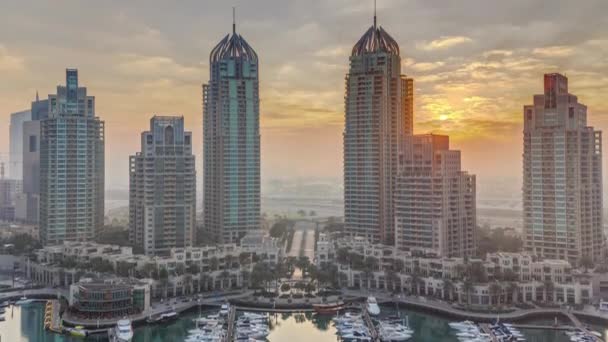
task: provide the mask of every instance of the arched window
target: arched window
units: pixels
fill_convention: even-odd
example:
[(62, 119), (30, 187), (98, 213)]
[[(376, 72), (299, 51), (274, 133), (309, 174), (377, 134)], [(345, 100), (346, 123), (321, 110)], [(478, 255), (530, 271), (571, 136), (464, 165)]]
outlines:
[(174, 144), (174, 131), (173, 126), (170, 125), (165, 128), (165, 132), (164, 143), (167, 144)]

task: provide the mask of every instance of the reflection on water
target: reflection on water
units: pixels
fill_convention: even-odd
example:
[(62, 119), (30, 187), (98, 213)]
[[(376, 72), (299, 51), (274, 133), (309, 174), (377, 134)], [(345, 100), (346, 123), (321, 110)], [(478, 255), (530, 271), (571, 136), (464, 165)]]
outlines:
[[(313, 313), (280, 313), (271, 315), (270, 324), (271, 332), (267, 339), (271, 342), (333, 342), (337, 340), (335, 328), (329, 316), (320, 316)], [(74, 342), (83, 340), (44, 331), (42, 326), (44, 308), (42, 304), (34, 304), (23, 308), (17, 307), (7, 308), (5, 315), (6, 321), (0, 323), (1, 342)], [(419, 342), (458, 342), (448, 325), (448, 320), (430, 315), (402, 310), (401, 314), (403, 318), (407, 315), (410, 326), (416, 331), (411, 341)], [(195, 311), (184, 315), (178, 320), (168, 325), (146, 326), (136, 327), (135, 332), (134, 342), (179, 342), (184, 340), (188, 330), (194, 327), (193, 318), (199, 317), (199, 311)], [(562, 332), (531, 330), (523, 331), (529, 342), (567, 342), (568, 338)], [(395, 315), (397, 310), (385, 307), (382, 314)], [(98, 336), (86, 340), (99, 342), (108, 340), (103, 336)], [(601, 331), (600, 327), (595, 328)], [(541, 322), (547, 324), (550, 322)]]

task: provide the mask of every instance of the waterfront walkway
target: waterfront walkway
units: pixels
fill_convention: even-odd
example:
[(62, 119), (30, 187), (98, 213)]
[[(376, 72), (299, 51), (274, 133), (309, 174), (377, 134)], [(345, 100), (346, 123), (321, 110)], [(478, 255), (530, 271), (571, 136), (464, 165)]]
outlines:
[[(502, 313), (498, 314), (494, 313), (484, 313), (467, 311), (455, 308), (446, 302), (436, 300), (423, 297), (409, 296), (392, 296), (388, 293), (376, 292), (371, 294), (376, 297), (379, 303), (386, 304), (392, 304), (396, 303), (408, 307), (412, 307), (446, 316), (452, 317), (457, 319), (470, 320), (478, 322), (494, 322), (497, 318), (508, 321), (520, 321), (531, 317), (548, 316), (556, 317), (561, 316), (569, 319), (573, 327), (578, 328), (585, 327), (575, 315), (582, 314), (580, 315), (592, 316), (588, 312), (573, 311), (569, 312), (560, 308), (538, 308), (522, 310), (518, 309), (512, 312)], [(367, 297), (369, 293), (361, 291), (345, 290), (342, 292), (347, 295), (363, 298)], [(608, 321), (608, 315), (593, 316), (594, 317)]]

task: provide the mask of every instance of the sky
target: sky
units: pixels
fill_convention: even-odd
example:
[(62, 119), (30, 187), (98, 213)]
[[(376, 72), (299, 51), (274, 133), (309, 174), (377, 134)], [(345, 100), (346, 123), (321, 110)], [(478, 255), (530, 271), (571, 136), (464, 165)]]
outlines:
[[(342, 136), (344, 120), (344, 80), (351, 48), (372, 23), (373, 0), (191, 0), (173, 1), (151, 0), (57, 1), (2, 0), (0, 15), (0, 154), (8, 151), (9, 113), (27, 109), (37, 90), (43, 98), (65, 82), (65, 68), (79, 68), (80, 83), (96, 98), (96, 111), (106, 124), (106, 188), (128, 188), (128, 156), (139, 150), (140, 132), (148, 128), (151, 115), (184, 115), (187, 129), (193, 132), (194, 141), (202, 141), (201, 85), (209, 80), (209, 51), (231, 30), (232, 6), (236, 6), (237, 30), (256, 51), (260, 59), (260, 77), (262, 153), (262, 180), (277, 178), (320, 177), (342, 181)], [(571, 92), (589, 107), (589, 124), (606, 131), (608, 124), (608, 0), (515, 0), (505, 1), (377, 0), (378, 23), (400, 44), (403, 73), (415, 79), (415, 133), (449, 133), (453, 148), (462, 150), (463, 167), (477, 176), (478, 182), (520, 181), (522, 165), (522, 106), (531, 103), (533, 94), (542, 92), (542, 75), (553, 71), (567, 74)], [(196, 150), (199, 167), (203, 146)]]

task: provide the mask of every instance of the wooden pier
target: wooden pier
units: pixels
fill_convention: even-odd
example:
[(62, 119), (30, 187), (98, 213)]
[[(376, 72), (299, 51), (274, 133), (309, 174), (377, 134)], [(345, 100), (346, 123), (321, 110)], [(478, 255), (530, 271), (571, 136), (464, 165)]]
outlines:
[(236, 307), (232, 306), (231, 305), (230, 310), (227, 319), (227, 331), (226, 336), (224, 342), (232, 342), (234, 339), (234, 332), (236, 316)]
[(492, 342), (498, 342), (498, 339), (494, 334), (487, 323), (481, 323), (483, 324), (479, 324), (479, 327), (482, 332), (489, 335), (491, 339)]
[(372, 320), (368, 312), (364, 306), (362, 306), (361, 309), (363, 318), (366, 325), (369, 331), (372, 341), (376, 342), (380, 342), (380, 340), (378, 332), (375, 325), (374, 325)]

